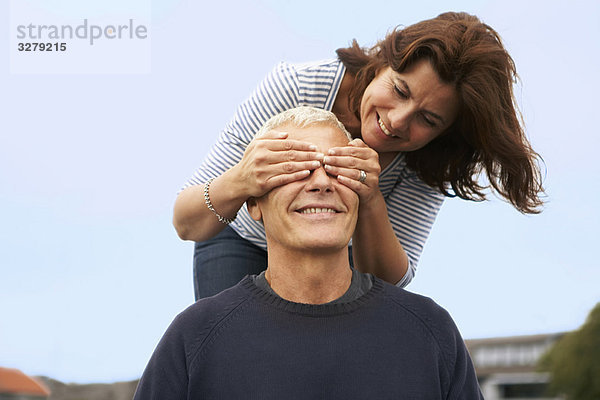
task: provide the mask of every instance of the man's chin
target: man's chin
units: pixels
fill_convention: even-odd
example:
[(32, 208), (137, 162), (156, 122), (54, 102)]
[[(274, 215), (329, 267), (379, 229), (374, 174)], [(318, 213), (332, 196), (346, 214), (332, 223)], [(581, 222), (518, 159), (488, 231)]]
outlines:
[(332, 253), (338, 252), (346, 249), (349, 241), (341, 240), (324, 240), (320, 237), (319, 239), (309, 240), (298, 243), (297, 249), (302, 252), (308, 254), (313, 253), (317, 254)]

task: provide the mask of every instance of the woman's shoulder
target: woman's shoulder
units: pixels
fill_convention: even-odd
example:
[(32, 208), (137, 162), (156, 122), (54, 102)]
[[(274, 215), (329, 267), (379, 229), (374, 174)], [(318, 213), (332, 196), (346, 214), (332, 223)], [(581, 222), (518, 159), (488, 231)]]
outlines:
[(343, 64), (338, 59), (328, 59), (301, 63), (280, 62), (275, 68), (267, 82), (274, 82), (278, 83), (277, 88), (285, 87), (288, 92), (293, 92), (296, 100), (295, 105), (299, 105), (310, 106), (327, 110), (331, 110), (345, 71)]
[(319, 70), (324, 69), (337, 69), (341, 65), (343, 65), (339, 59), (334, 58), (325, 59), (315, 60), (304, 62), (296, 62), (282, 61), (277, 65), (295, 69), (297, 71)]
[(335, 76), (345, 71), (345, 67), (341, 61), (337, 59), (324, 59), (320, 60), (317, 60), (305, 62), (296, 62), (282, 61), (277, 64), (275, 68), (275, 71), (296, 75), (300, 77), (313, 77), (317, 78), (320, 77)]

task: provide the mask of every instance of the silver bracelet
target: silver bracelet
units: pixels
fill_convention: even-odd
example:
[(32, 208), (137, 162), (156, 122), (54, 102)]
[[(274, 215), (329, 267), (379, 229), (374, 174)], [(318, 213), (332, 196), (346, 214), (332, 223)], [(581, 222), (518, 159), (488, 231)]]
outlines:
[(226, 218), (218, 214), (214, 208), (210, 200), (209, 193), (209, 189), (210, 185), (215, 178), (211, 178), (205, 183), (204, 188), (204, 193), (205, 203), (208, 209), (212, 211), (215, 215), (218, 218), (219, 222), (229, 225), (230, 224), (234, 221), (237, 216), (237, 214), (232, 218)]

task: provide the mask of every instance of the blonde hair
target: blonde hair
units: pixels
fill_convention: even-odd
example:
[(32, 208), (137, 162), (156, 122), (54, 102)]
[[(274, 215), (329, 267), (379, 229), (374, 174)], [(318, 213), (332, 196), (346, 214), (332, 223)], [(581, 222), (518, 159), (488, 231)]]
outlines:
[(332, 112), (317, 108), (306, 106), (300, 106), (302, 107), (292, 108), (274, 116), (268, 120), (266, 122), (257, 133), (255, 137), (257, 138), (274, 129), (283, 125), (288, 124), (300, 128), (316, 125), (322, 125), (332, 127), (338, 129), (346, 135), (350, 142), (353, 138), (345, 127)]

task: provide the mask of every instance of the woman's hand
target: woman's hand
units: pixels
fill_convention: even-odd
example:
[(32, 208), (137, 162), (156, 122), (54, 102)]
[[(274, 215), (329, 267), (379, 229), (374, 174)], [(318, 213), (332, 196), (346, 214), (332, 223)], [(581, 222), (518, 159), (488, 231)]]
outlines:
[(306, 178), (310, 173), (310, 171), (320, 167), (325, 154), (317, 152), (317, 147), (311, 143), (287, 139), (288, 133), (279, 131), (271, 131), (255, 139), (248, 145), (240, 162), (233, 169), (239, 183), (248, 197), (260, 197), (274, 188), (288, 183)]
[[(408, 258), (401, 244), (396, 236), (389, 218), (385, 201), (379, 189), (379, 175), (381, 171), (378, 153), (369, 147), (360, 139), (354, 139), (345, 147), (331, 148), (324, 160), (325, 168), (331, 175), (337, 175), (338, 181), (356, 192), (359, 196), (360, 200), (358, 220), (353, 236), (352, 247), (354, 266), (362, 272), (370, 273), (388, 282), (395, 284), (403, 278), (408, 268)], [(361, 170), (366, 174), (366, 178), (361, 182), (361, 174)]]
[(338, 181), (353, 190), (359, 195), (361, 207), (366, 206), (379, 192), (379, 175), (381, 170), (378, 153), (369, 147), (360, 139), (353, 139), (346, 147), (338, 147), (330, 149), (327, 156), (323, 159), (324, 167), (328, 173), (337, 176)]

